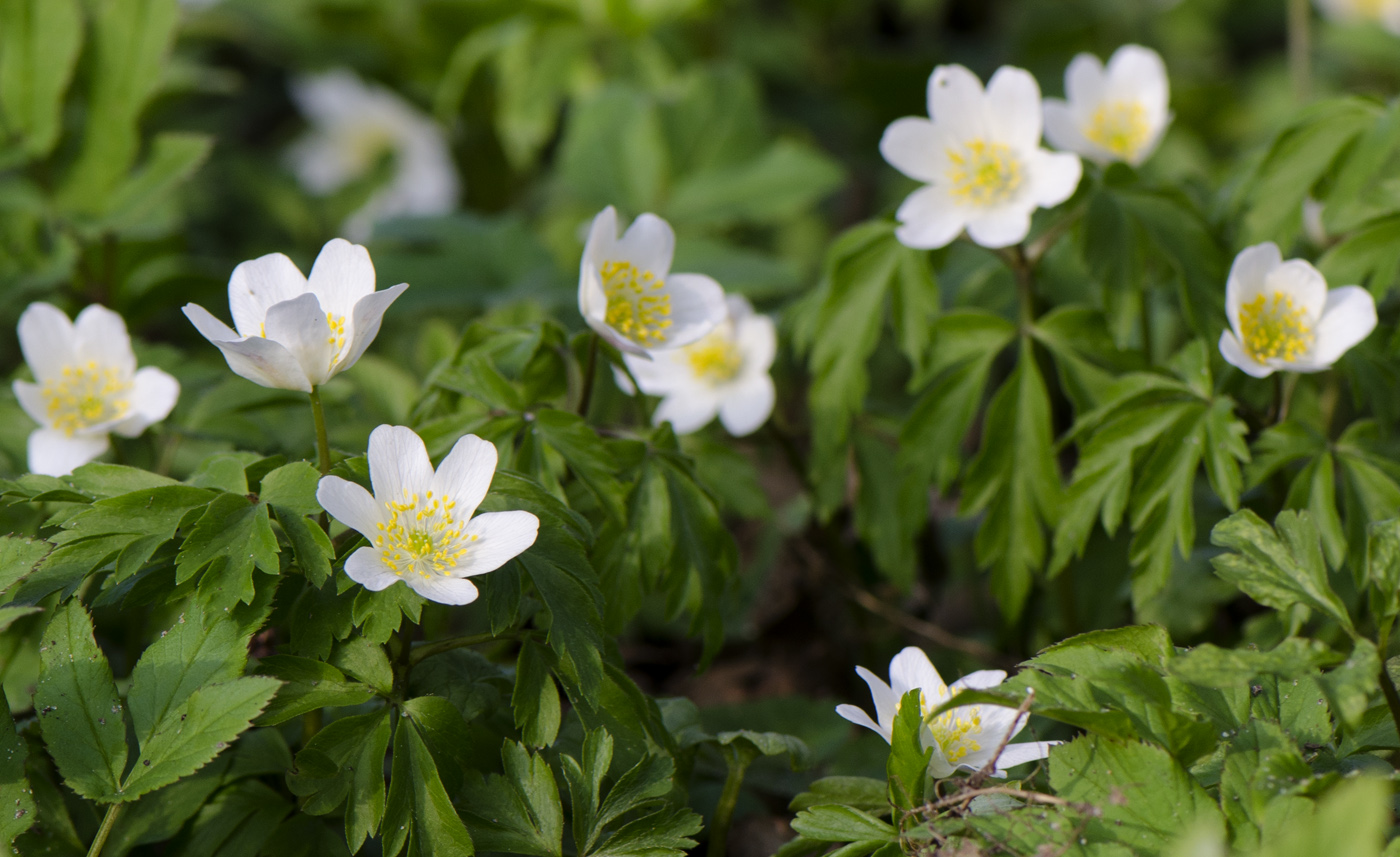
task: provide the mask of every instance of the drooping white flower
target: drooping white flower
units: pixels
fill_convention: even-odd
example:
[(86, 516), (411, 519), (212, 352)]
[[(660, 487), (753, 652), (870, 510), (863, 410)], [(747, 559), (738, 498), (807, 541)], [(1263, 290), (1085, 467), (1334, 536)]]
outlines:
[(394, 217), (438, 215), (455, 210), (460, 190), (460, 180), (443, 132), (431, 118), (393, 92), (381, 86), (367, 85), (348, 69), (340, 69), (298, 79), (291, 86), (293, 99), (313, 127), (288, 150), (288, 162), (303, 187), (318, 195), (330, 194), (365, 175), (386, 152), (394, 157), (393, 178), (348, 219), (343, 227), (345, 235), (358, 242), (368, 238), (375, 223)]
[(110, 447), (110, 433), (133, 438), (169, 414), (179, 397), (179, 384), (172, 376), (152, 366), (138, 370), (128, 331), (120, 315), (100, 305), (89, 305), (72, 323), (62, 311), (47, 303), (32, 303), (20, 317), (17, 333), (26, 362), (34, 375), (35, 382), (15, 381), (12, 388), (23, 410), (41, 426), (28, 436), (28, 464), (30, 472), (59, 477), (103, 454)]
[(670, 272), (675, 242), (674, 232), (666, 221), (648, 212), (639, 216), (619, 239), (617, 212), (611, 205), (594, 217), (581, 262), (579, 294), (579, 310), (591, 328), (620, 350), (640, 356), (693, 343), (711, 331), (726, 315), (724, 292), (717, 282), (706, 275)]
[[(998, 686), (1006, 679), (1006, 673), (998, 669), (973, 672), (947, 687), (923, 650), (909, 646), (894, 657), (890, 665), (890, 685), (863, 667), (857, 667), (857, 672), (870, 688), (876, 711), (875, 721), (863, 709), (847, 704), (839, 705), (835, 711), (846, 720), (877, 732), (890, 742), (894, 722), (904, 695), (918, 688), (926, 726), (922, 738), (923, 748), (934, 748), (928, 771), (936, 778), (948, 777), (959, 768), (978, 771), (991, 760), (1008, 732), (1014, 737), (1025, 725), (1027, 717), (1010, 708), (995, 705), (973, 704), (949, 710), (929, 721), (928, 715), (964, 689), (986, 689)], [(994, 776), (1005, 777), (1007, 768), (1045, 758), (1051, 747), (1060, 742), (1025, 742), (1007, 745), (997, 757)]]
[(998, 248), (1015, 244), (1027, 237), (1032, 212), (1038, 207), (1053, 207), (1072, 196), (1082, 176), (1082, 164), (1074, 155), (1051, 152), (1040, 147), (1042, 124), (1040, 90), (1034, 78), (1023, 69), (1002, 66), (984, 89), (978, 77), (960, 65), (937, 66), (928, 83), (928, 108), (932, 121), (914, 117), (899, 118), (886, 129), (879, 146), (884, 159), (904, 174), (928, 185), (909, 195), (897, 211), (897, 238), (908, 247), (931, 249), (945, 246), (966, 229), (972, 240), (985, 247)]
[(199, 332), (221, 349), (233, 372), (262, 386), (307, 392), (354, 365), (377, 335), (385, 311), (408, 286), (404, 283), (382, 291), (375, 290), (375, 270), (365, 247), (336, 238), (326, 244), (315, 261), (309, 279), (282, 253), (271, 254), (237, 265), (229, 284), (230, 308), (236, 330), (232, 330), (199, 305), (189, 303), (182, 309)]
[(1120, 160), (1137, 167), (1155, 150), (1170, 122), (1168, 77), (1163, 59), (1154, 50), (1131, 44), (1120, 47), (1110, 59), (1106, 69), (1097, 57), (1086, 53), (1077, 54), (1065, 72), (1066, 100), (1047, 98), (1043, 103), (1046, 139), (1057, 148), (1078, 154), (1102, 164)]
[(1316, 0), (1316, 4), (1322, 14), (1332, 20), (1344, 23), (1361, 21), (1378, 23), (1389, 32), (1400, 35), (1400, 0)]
[[(652, 418), (656, 425), (669, 421), (680, 436), (699, 430), (717, 416), (728, 432), (735, 436), (745, 436), (760, 428), (772, 413), (776, 394), (769, 371), (776, 353), (776, 333), (772, 318), (755, 314), (747, 299), (733, 294), (727, 298), (728, 317), (701, 339), (687, 346), (653, 353), (649, 359), (624, 353), (624, 361), (644, 394), (663, 397)], [(631, 383), (620, 370), (615, 374), (621, 388), (630, 393)]]
[(332, 517), (364, 536), (371, 545), (357, 549), (345, 562), (346, 575), (372, 591), (380, 591), (400, 580), (428, 600), (457, 606), (477, 599), (478, 589), (466, 578), (490, 572), (529, 548), (535, 541), (539, 523), (535, 515), (521, 510), (473, 515), (489, 488), (498, 462), (496, 446), (472, 434), (460, 438), (435, 472), (422, 439), (408, 427), (381, 425), (370, 434), (368, 459), (373, 495), (361, 486), (335, 476), (324, 476), (318, 485), (317, 500)]
[(1356, 285), (1329, 290), (1322, 274), (1308, 262), (1298, 259), (1283, 261), (1278, 246), (1269, 241), (1240, 251), (1233, 264), (1227, 281), (1226, 308), (1231, 328), (1223, 332), (1218, 345), (1225, 360), (1248, 374), (1261, 379), (1276, 371), (1319, 372), (1329, 368), (1348, 350), (1366, 338), (1377, 325), (1376, 303), (1368, 291)]

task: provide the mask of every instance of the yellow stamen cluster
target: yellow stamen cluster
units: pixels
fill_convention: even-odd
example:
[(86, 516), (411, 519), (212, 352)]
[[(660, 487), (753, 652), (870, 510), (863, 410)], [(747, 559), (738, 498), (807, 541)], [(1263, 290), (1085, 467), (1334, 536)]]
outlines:
[(339, 360), (344, 349), (346, 341), (346, 320), (345, 316), (327, 313), (327, 320), (330, 331), (329, 343), (333, 348), (329, 366), (333, 368)]
[(423, 497), (405, 492), (402, 501), (390, 501), (385, 504), (389, 517), (388, 522), (378, 524), (374, 542), (384, 563), (401, 577), (406, 571), (416, 572), (425, 578), (449, 574), (468, 551), (470, 543), (478, 539), (477, 535), (465, 535), (463, 531), (466, 521), (454, 518), (455, 501), (428, 491)]
[(975, 140), (966, 144), (963, 151), (952, 149), (947, 151), (950, 166), (946, 174), (951, 186), (951, 195), (961, 202), (982, 207), (994, 205), (1006, 201), (1018, 191), (1024, 182), (1023, 165), (1011, 148), (1003, 144)]
[(122, 419), (129, 413), (130, 405), (127, 397), (132, 387), (132, 382), (115, 368), (102, 366), (90, 359), (85, 365), (63, 367), (60, 377), (45, 380), (41, 387), (51, 425), (71, 436), (81, 429)]
[(1146, 110), (1141, 103), (1134, 101), (1116, 101), (1103, 104), (1096, 110), (1084, 132), (1085, 138), (1124, 160), (1132, 160), (1148, 141), (1151, 133)]
[(1262, 362), (1271, 359), (1293, 362), (1310, 350), (1315, 338), (1304, 308), (1295, 306), (1290, 296), (1280, 291), (1274, 291), (1271, 297), (1261, 294), (1240, 307), (1239, 326), (1244, 349), (1256, 360)]
[(944, 753), (949, 763), (956, 765), (970, 753), (983, 749), (976, 739), (982, 735), (983, 727), (979, 706), (970, 706), (945, 712), (930, 723), (930, 728)]
[(607, 301), (605, 319), (607, 325), (629, 339), (643, 346), (655, 346), (665, 342), (667, 329), (672, 326), (670, 296), (663, 293), (664, 280), (650, 271), (641, 271), (629, 261), (608, 261), (602, 265), (600, 271)]
[(742, 368), (744, 359), (741, 351), (729, 335), (728, 329), (712, 332), (698, 342), (683, 350), (693, 372), (698, 378), (716, 384), (732, 380)]

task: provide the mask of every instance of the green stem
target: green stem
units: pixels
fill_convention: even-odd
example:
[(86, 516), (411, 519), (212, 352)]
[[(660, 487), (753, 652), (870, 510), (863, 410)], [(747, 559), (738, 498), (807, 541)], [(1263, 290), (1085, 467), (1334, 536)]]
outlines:
[(528, 632), (518, 631), (507, 631), (500, 634), (485, 633), (452, 638), (421, 646), (411, 651), (406, 658), (407, 665), (411, 667), (430, 657), (459, 648), (472, 646), (495, 641), (522, 639), (526, 636)]
[(727, 846), (727, 838), (734, 812), (749, 762), (735, 754), (725, 753), (728, 772), (717, 804), (713, 816), (709, 832), (707, 857), (724, 857)]
[(108, 838), (126, 803), (114, 803), (108, 807), (100, 827), (87, 853), (87, 857), (99, 857)]
[(586, 366), (582, 380), (582, 386), (578, 408), (578, 414), (582, 417), (586, 418), (591, 401), (592, 394), (596, 372), (599, 347), (599, 337), (595, 332), (591, 338)]
[(1331, 427), (1340, 396), (1341, 391), (1337, 373), (1333, 371), (1328, 371), (1325, 377), (1323, 390), (1320, 396), (1320, 407), (1322, 419), (1322, 427), (1324, 435), (1330, 438)]
[(1023, 330), (1028, 329), (1035, 319), (1034, 302), (1034, 279), (1033, 266), (1022, 245), (1017, 245), (1008, 257), (1016, 279), (1019, 301), (1019, 321)]
[(323, 477), (328, 474), (331, 468), (331, 459), (324, 410), (319, 393), (319, 387), (313, 386), (310, 394), (319, 460), (320, 473)]
[(1278, 392), (1279, 396), (1278, 411), (1275, 422), (1280, 423), (1286, 420), (1294, 393), (1298, 385), (1300, 377), (1297, 373), (1286, 373), (1279, 385)]
[(1143, 351), (1149, 365), (1154, 364), (1154, 320), (1152, 292), (1144, 277), (1141, 284), (1140, 295), (1140, 327)]
[(1288, 49), (1288, 62), (1295, 99), (1300, 102), (1306, 101), (1310, 96), (1311, 13), (1309, 0), (1288, 0), (1287, 25)]

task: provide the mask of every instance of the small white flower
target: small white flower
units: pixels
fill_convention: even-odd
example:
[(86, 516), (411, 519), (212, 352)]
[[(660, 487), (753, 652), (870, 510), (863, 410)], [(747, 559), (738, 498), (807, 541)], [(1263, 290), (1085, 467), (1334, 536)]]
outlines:
[(364, 536), (371, 545), (357, 549), (345, 562), (345, 574), (371, 591), (380, 591), (401, 580), (426, 599), (460, 606), (478, 598), (478, 589), (466, 578), (490, 572), (529, 548), (536, 539), (539, 523), (535, 515), (521, 510), (473, 515), (488, 490), (497, 466), (496, 446), (472, 434), (460, 438), (435, 473), (422, 439), (408, 427), (381, 425), (370, 434), (368, 458), (373, 495), (359, 485), (334, 476), (323, 477), (318, 485), (317, 500), (332, 517)]
[(15, 381), (12, 388), (23, 410), (41, 426), (28, 437), (28, 467), (34, 473), (61, 477), (104, 453), (110, 446), (109, 433), (133, 438), (169, 414), (179, 397), (179, 383), (167, 373), (152, 366), (138, 370), (126, 326), (120, 315), (99, 305), (88, 306), (72, 323), (62, 311), (47, 303), (32, 303), (21, 316), (18, 325), (19, 343), (36, 382)]
[[(904, 695), (918, 688), (926, 726), (922, 737), (923, 749), (934, 748), (928, 771), (936, 778), (948, 777), (959, 768), (977, 771), (989, 762), (1008, 733), (1013, 737), (1020, 732), (1028, 718), (1014, 709), (1000, 706), (975, 704), (952, 709), (929, 721), (928, 715), (964, 689), (988, 689), (1001, 685), (1007, 674), (999, 670), (976, 671), (947, 686), (922, 650), (908, 646), (891, 660), (889, 685), (863, 667), (857, 667), (857, 672), (870, 687), (878, 720), (872, 720), (863, 709), (847, 704), (839, 705), (835, 711), (848, 721), (875, 731), (890, 742), (893, 725)], [(1007, 745), (996, 759), (995, 777), (1007, 777), (1006, 769), (1046, 757), (1051, 747), (1061, 742), (1026, 742)]]
[(993, 75), (985, 90), (976, 75), (960, 65), (937, 66), (928, 83), (928, 104), (931, 121), (911, 116), (897, 120), (886, 129), (879, 146), (883, 157), (898, 170), (928, 185), (911, 194), (898, 209), (897, 239), (908, 246), (927, 250), (947, 245), (965, 229), (972, 240), (983, 247), (998, 248), (1015, 244), (1027, 237), (1032, 213), (1037, 207), (1053, 207), (1073, 196), (1083, 171), (1077, 156), (1040, 149), (1042, 124), (1040, 90), (1034, 78), (1026, 70), (1004, 66)]
[(387, 88), (365, 84), (352, 71), (340, 69), (294, 81), (291, 96), (312, 125), (311, 131), (288, 150), (288, 162), (301, 184), (314, 194), (329, 194), (364, 176), (386, 152), (394, 156), (394, 177), (346, 221), (343, 232), (355, 241), (367, 240), (375, 223), (395, 217), (445, 214), (455, 210), (461, 185), (446, 139), (436, 122)]
[[(746, 298), (731, 295), (727, 298), (728, 318), (703, 338), (687, 346), (653, 353), (650, 359), (624, 354), (624, 361), (645, 394), (663, 397), (652, 419), (656, 425), (669, 420), (677, 434), (689, 434), (705, 426), (718, 415), (727, 432), (735, 436), (746, 436), (761, 427), (774, 408), (775, 390), (769, 371), (776, 353), (776, 331), (771, 318), (755, 314)], [(619, 385), (630, 393), (631, 384), (624, 373), (615, 372)]]
[(1065, 88), (1068, 101), (1048, 97), (1043, 103), (1046, 139), (1053, 145), (1103, 164), (1119, 160), (1137, 167), (1155, 150), (1170, 122), (1168, 77), (1161, 57), (1153, 50), (1137, 45), (1126, 45), (1119, 48), (1110, 59), (1106, 69), (1096, 56), (1085, 53), (1076, 56), (1065, 72)]
[(1360, 21), (1376, 22), (1389, 32), (1400, 35), (1400, 0), (1316, 0), (1316, 4), (1323, 15), (1335, 21), (1344, 23)]
[(1227, 283), (1226, 308), (1231, 328), (1223, 332), (1218, 346), (1225, 360), (1253, 377), (1264, 378), (1276, 371), (1317, 372), (1330, 368), (1345, 352), (1366, 338), (1377, 325), (1376, 303), (1368, 291), (1355, 285), (1329, 290), (1321, 273), (1308, 262), (1298, 259), (1283, 261), (1278, 247), (1272, 241), (1241, 250), (1232, 266)]
[(1325, 247), (1328, 242), (1328, 233), (1323, 218), (1324, 204), (1309, 195), (1304, 200), (1301, 207), (1301, 219), (1304, 233), (1310, 242), (1316, 247)]
[(579, 297), (580, 312), (591, 328), (621, 351), (643, 356), (652, 351), (676, 348), (699, 340), (725, 318), (726, 312), (723, 289), (710, 276), (670, 272), (675, 242), (674, 232), (666, 221), (648, 212), (639, 216), (619, 239), (617, 212), (611, 205), (594, 217), (581, 262)]
[(220, 348), (233, 372), (262, 386), (308, 392), (354, 364), (377, 335), (385, 311), (408, 286), (404, 283), (382, 291), (375, 291), (375, 271), (366, 248), (338, 238), (327, 243), (315, 261), (309, 279), (282, 253), (271, 254), (237, 265), (229, 284), (230, 307), (236, 333), (199, 305), (188, 304), (182, 309), (201, 334)]

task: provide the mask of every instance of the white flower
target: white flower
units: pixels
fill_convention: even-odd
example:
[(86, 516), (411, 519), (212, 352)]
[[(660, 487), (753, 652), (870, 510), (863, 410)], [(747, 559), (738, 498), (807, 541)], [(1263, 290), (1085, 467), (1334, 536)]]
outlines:
[(18, 325), (19, 343), (36, 382), (14, 381), (13, 390), (24, 411), (41, 426), (28, 437), (28, 467), (34, 473), (61, 477), (104, 453), (110, 446), (109, 433), (133, 438), (171, 413), (179, 394), (179, 383), (164, 371), (151, 367), (138, 370), (127, 329), (120, 315), (97, 304), (85, 308), (72, 323), (62, 311), (47, 303), (32, 303), (21, 316)]
[(723, 289), (712, 278), (700, 274), (670, 273), (675, 241), (674, 233), (666, 221), (650, 213), (639, 215), (619, 240), (617, 213), (611, 205), (594, 217), (581, 262), (579, 297), (580, 312), (591, 328), (620, 350), (641, 356), (651, 351), (680, 347), (699, 340), (725, 318), (726, 312)]
[[(857, 672), (869, 685), (875, 706), (878, 722), (861, 709), (849, 704), (838, 705), (836, 712), (849, 721), (877, 732), (890, 742), (893, 724), (904, 694), (918, 688), (926, 726), (922, 738), (924, 749), (933, 748), (929, 769), (933, 777), (949, 777), (958, 767), (978, 771), (989, 762), (1008, 733), (1014, 737), (1024, 727), (1027, 717), (1008, 707), (976, 704), (949, 710), (929, 722), (928, 715), (964, 689), (986, 689), (995, 687), (1003, 682), (1007, 674), (999, 670), (977, 671), (947, 686), (922, 650), (908, 646), (891, 660), (889, 685), (863, 667), (857, 667)], [(1050, 748), (1060, 742), (1026, 742), (1007, 745), (996, 759), (995, 777), (1005, 777), (1007, 768), (1045, 758)]]
[(995, 249), (1015, 244), (1027, 237), (1032, 212), (1038, 207), (1053, 207), (1072, 196), (1080, 180), (1083, 168), (1077, 156), (1040, 149), (1042, 123), (1039, 85), (1026, 70), (1004, 66), (993, 75), (984, 92), (980, 79), (961, 65), (937, 66), (928, 84), (928, 106), (932, 121), (913, 117), (899, 118), (887, 128), (880, 143), (881, 154), (897, 170), (928, 185), (911, 194), (898, 209), (897, 238), (907, 246), (924, 249), (944, 247), (966, 229), (973, 242)]
[(1329, 290), (1322, 274), (1308, 262), (1298, 259), (1283, 261), (1278, 247), (1270, 241), (1241, 250), (1232, 266), (1227, 283), (1226, 308), (1231, 328), (1223, 332), (1218, 346), (1225, 360), (1253, 377), (1264, 378), (1276, 371), (1317, 372), (1330, 368), (1345, 352), (1366, 338), (1377, 325), (1376, 303), (1368, 291), (1355, 285)]
[[(771, 318), (755, 314), (746, 298), (732, 295), (727, 298), (728, 317), (697, 342), (675, 349), (655, 352), (650, 359), (624, 354), (625, 363), (645, 394), (663, 397), (652, 418), (657, 425), (669, 420), (678, 435), (690, 434), (706, 425), (718, 415), (727, 432), (737, 437), (746, 436), (761, 427), (774, 410), (775, 390), (769, 371), (776, 353), (776, 332)], [(614, 374), (621, 388), (632, 393), (630, 380), (619, 369)]]
[(1388, 31), (1394, 34), (1400, 35), (1400, 0), (1317, 0), (1316, 5), (1326, 17), (1339, 22), (1370, 21), (1378, 23)]
[(332, 193), (366, 174), (386, 152), (394, 157), (393, 178), (344, 224), (345, 235), (359, 242), (368, 238), (375, 223), (394, 217), (445, 214), (455, 210), (461, 184), (447, 143), (439, 126), (429, 117), (387, 88), (365, 84), (352, 71), (340, 69), (299, 79), (292, 84), (292, 97), (313, 128), (288, 151), (288, 163), (305, 189), (320, 195)]
[(1085, 53), (1077, 54), (1065, 72), (1065, 88), (1068, 101), (1048, 97), (1043, 104), (1046, 139), (1059, 149), (1076, 153), (1101, 164), (1120, 160), (1137, 167), (1155, 150), (1170, 122), (1168, 76), (1162, 59), (1154, 50), (1131, 44), (1120, 47), (1110, 59), (1106, 69), (1096, 56)]
[(367, 250), (337, 237), (326, 244), (315, 261), (309, 279), (282, 253), (271, 254), (237, 265), (229, 284), (230, 307), (236, 333), (199, 305), (187, 304), (183, 311), (203, 336), (220, 348), (233, 372), (262, 386), (308, 392), (354, 364), (377, 335), (385, 311), (408, 286), (404, 283), (382, 291), (375, 291), (375, 272)]
[(408, 427), (381, 425), (370, 434), (368, 456), (373, 495), (360, 486), (332, 475), (321, 478), (317, 493), (318, 501), (332, 517), (364, 536), (371, 544), (355, 551), (345, 562), (346, 575), (372, 591), (380, 591), (401, 580), (423, 597), (439, 603), (461, 605), (475, 601), (479, 590), (466, 578), (490, 572), (533, 545), (540, 524), (535, 515), (521, 510), (473, 515), (489, 488), (498, 462), (496, 446), (472, 434), (460, 438), (435, 473), (422, 440)]

